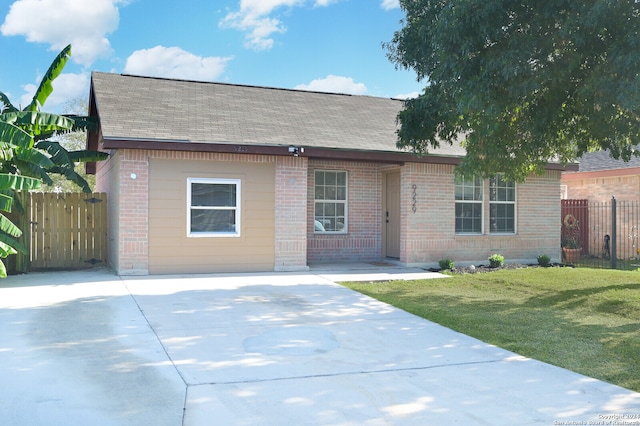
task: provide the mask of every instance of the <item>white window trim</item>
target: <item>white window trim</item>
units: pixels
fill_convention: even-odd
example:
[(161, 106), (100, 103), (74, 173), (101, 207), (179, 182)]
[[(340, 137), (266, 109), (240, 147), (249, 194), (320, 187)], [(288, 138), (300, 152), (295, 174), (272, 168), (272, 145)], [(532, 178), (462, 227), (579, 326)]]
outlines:
[[(461, 203), (468, 204), (466, 203), (481, 204), (481, 228), (479, 232), (459, 232), (455, 231), (455, 223), (454, 226), (454, 231), (455, 235), (460, 236), (476, 236), (485, 235), (485, 197), (486, 199), (485, 188), (486, 190), (485, 180), (481, 180), (482, 190), (482, 200), (459, 200), (455, 199), (455, 193), (454, 198), (455, 204)], [(454, 180), (454, 193), (456, 184)], [(454, 209), (454, 217), (455, 215), (455, 207)]]
[[(348, 171), (344, 170), (326, 169), (314, 169), (314, 181), (313, 185), (314, 195), (313, 215), (314, 225), (314, 234), (327, 235), (342, 235), (348, 233), (348, 225), (349, 193), (349, 175)], [(315, 180), (316, 172), (340, 172), (345, 174), (345, 182), (346, 198), (343, 203), (344, 203), (345, 221), (343, 230), (339, 231), (320, 231), (316, 230), (315, 225), (315, 202), (324, 202), (328, 200), (317, 200), (315, 197), (315, 188), (316, 184)], [(336, 202), (341, 202), (343, 201), (337, 200), (333, 200)]]
[[(518, 187), (517, 183), (514, 183), (514, 201), (499, 201), (497, 200), (491, 201), (490, 193), (489, 196), (489, 220), (491, 220), (490, 208), (492, 204), (510, 204), (514, 206), (514, 231), (492, 231), (489, 228), (489, 233), (495, 235), (513, 235), (517, 234), (518, 227), (517, 229), (518, 222), (517, 218), (518, 210), (517, 206), (518, 194)], [(491, 191), (491, 180), (489, 180), (489, 192)]]
[[(203, 178), (187, 178), (187, 189), (186, 206), (187, 218), (186, 223), (187, 237), (192, 238), (211, 238), (230, 237), (235, 238), (240, 237), (241, 221), (241, 179)], [(195, 207), (191, 206), (191, 188), (193, 183), (218, 184), (234, 184), (236, 187), (236, 204), (235, 208), (231, 207), (227, 208), (214, 208), (221, 210), (235, 210), (236, 213), (235, 218), (236, 224), (234, 232), (191, 232), (191, 209), (213, 209), (211, 208)]]

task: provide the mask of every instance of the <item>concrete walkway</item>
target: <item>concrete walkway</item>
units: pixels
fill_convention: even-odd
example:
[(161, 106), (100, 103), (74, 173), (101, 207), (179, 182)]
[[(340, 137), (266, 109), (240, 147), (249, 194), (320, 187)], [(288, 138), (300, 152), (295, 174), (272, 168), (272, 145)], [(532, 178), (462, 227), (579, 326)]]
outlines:
[(0, 280), (0, 424), (5, 425), (412, 425), (552, 425), (614, 420), (640, 424), (640, 394), (523, 357), (452, 331), (341, 287), (331, 280), (429, 277), (440, 275), (417, 270), (381, 267), (373, 271), (365, 265), (361, 267), (313, 269), (310, 273), (142, 277), (118, 277), (106, 270), (31, 274)]

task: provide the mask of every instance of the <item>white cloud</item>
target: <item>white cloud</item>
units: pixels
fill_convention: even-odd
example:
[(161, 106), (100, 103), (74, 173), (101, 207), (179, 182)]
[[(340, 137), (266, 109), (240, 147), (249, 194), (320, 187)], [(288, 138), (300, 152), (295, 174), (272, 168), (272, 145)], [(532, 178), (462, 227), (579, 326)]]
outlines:
[[(66, 73), (61, 73), (53, 82), (53, 91), (41, 109), (46, 112), (51, 112), (55, 113), (60, 112), (60, 107), (70, 100), (81, 97), (88, 99), (89, 91), (89, 84), (90, 76), (88, 72), (78, 73), (80, 74)], [(40, 83), (40, 80), (33, 84), (27, 84), (23, 86), (24, 92), (19, 101), (19, 107), (23, 108), (29, 105)]]
[(394, 99), (407, 99), (418, 98), (416, 97), (420, 96), (420, 92), (411, 92), (409, 93), (403, 94), (399, 94), (395, 96), (394, 95)]
[(391, 10), (396, 8), (400, 8), (399, 0), (383, 0), (381, 4), (381, 7), (385, 10)]
[(77, 63), (89, 66), (99, 57), (107, 57), (112, 54), (112, 49), (106, 35), (117, 29), (119, 22), (118, 4), (126, 4), (126, 0), (92, 0), (88, 2), (84, 0), (17, 0), (12, 4), (4, 22), (0, 27), (0, 32), (6, 36), (24, 35), (28, 41), (49, 44), (50, 49), (60, 51), (68, 44), (72, 44), (72, 59)]
[(355, 83), (352, 78), (342, 76), (328, 75), (326, 78), (313, 80), (308, 84), (302, 84), (298, 85), (293, 89), (302, 90), (324, 92), (363, 95), (368, 91), (364, 83)]
[(148, 76), (194, 80), (203, 81), (212, 81), (216, 79), (224, 72), (227, 62), (231, 60), (231, 57), (200, 57), (176, 47), (157, 46), (150, 49), (139, 50), (132, 53), (127, 60), (124, 71), (126, 73)]
[[(245, 36), (245, 47), (257, 50), (268, 50), (272, 48), (274, 42), (272, 35), (285, 32), (286, 28), (280, 19), (270, 16), (277, 9), (285, 7), (290, 8), (297, 6), (302, 6), (308, 2), (305, 0), (240, 0), (240, 11), (228, 13), (219, 23), (220, 27), (225, 28), (233, 28), (247, 33)], [(314, 7), (323, 7), (335, 2), (336, 0), (315, 0)]]

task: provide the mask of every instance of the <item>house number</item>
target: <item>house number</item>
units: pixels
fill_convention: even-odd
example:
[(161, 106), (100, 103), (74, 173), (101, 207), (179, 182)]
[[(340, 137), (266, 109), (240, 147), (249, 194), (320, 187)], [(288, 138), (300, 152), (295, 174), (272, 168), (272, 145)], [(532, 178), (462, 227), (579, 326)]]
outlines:
[(243, 153), (247, 153), (248, 151), (248, 147), (246, 146), (235, 146), (235, 152)]
[(417, 186), (418, 185), (414, 184), (412, 186), (412, 212), (415, 213), (416, 213), (417, 209)]

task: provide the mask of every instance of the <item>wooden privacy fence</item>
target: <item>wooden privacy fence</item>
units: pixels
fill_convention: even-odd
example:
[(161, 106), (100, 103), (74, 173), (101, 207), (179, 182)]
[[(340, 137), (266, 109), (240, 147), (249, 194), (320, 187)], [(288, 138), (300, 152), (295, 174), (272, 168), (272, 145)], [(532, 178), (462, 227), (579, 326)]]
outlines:
[(29, 220), (29, 232), (30, 270), (73, 269), (89, 268), (99, 264), (106, 265), (107, 257), (107, 193), (40, 193), (34, 192), (28, 194), (25, 212)]

